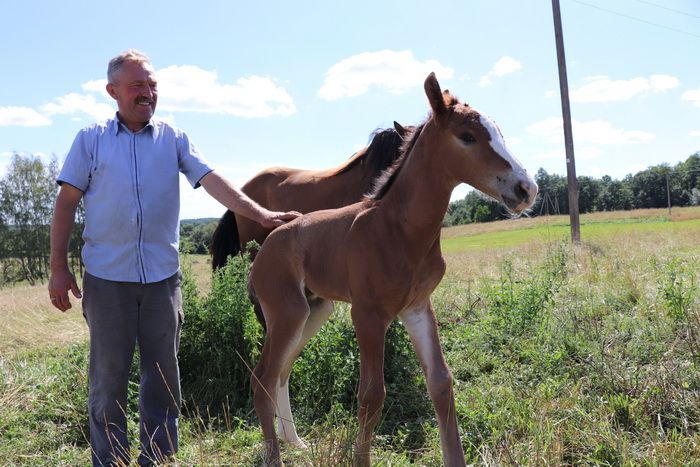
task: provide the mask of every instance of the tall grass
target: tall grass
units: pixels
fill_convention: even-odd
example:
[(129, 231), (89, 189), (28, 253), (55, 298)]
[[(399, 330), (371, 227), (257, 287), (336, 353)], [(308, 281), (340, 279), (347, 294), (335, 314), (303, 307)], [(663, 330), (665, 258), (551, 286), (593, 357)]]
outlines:
[[(448, 274), (433, 296), (444, 352), (454, 375), (460, 433), (469, 463), (488, 465), (700, 465), (700, 280), (697, 273), (700, 262), (696, 228), (686, 222), (673, 222), (674, 229), (650, 229), (648, 220), (638, 229), (606, 232), (576, 247), (560, 240), (544, 243), (537, 236), (525, 243), (504, 248), (485, 247), (448, 254)], [(247, 371), (239, 355), (254, 364), (263, 334), (240, 296), (245, 266), (240, 263), (221, 278), (213, 277), (205, 292), (195, 274), (185, 281), (185, 294), (197, 312), (188, 311), (183, 343), (183, 362), (188, 358), (191, 381), (183, 384), (191, 411), (182, 419), (180, 461), (186, 465), (257, 465), (263, 444), (246, 387), (237, 386), (235, 373)], [(7, 464), (36, 465), (72, 465), (90, 462), (85, 436), (85, 343), (47, 339), (50, 345), (12, 346), (0, 356), (0, 459)], [(341, 306), (298, 360), (292, 375), (292, 403), (300, 432), (310, 446), (305, 452), (286, 447), (283, 456), (292, 465), (348, 465), (352, 457), (352, 441), (356, 431), (357, 350), (346, 307)], [(373, 459), (377, 465), (441, 465), (437, 428), (420, 370), (403, 329), (397, 324), (389, 331), (387, 351), (387, 397), (384, 417), (373, 447)], [(225, 334), (238, 328), (242, 342)], [(134, 414), (128, 423), (135, 430)]]

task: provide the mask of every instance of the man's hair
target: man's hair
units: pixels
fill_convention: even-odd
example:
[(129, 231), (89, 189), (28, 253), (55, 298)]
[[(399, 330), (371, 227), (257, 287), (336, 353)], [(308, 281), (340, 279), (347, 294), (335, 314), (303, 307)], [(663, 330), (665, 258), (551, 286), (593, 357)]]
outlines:
[(144, 53), (135, 49), (128, 49), (110, 60), (107, 72), (108, 83), (114, 84), (116, 81), (116, 77), (121, 70), (122, 67), (125, 62), (134, 62), (151, 65), (150, 58)]

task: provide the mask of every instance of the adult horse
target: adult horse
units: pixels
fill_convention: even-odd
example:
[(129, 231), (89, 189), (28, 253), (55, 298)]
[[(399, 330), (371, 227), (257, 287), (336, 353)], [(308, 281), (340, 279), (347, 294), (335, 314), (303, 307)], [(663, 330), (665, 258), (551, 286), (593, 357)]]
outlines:
[[(372, 190), (374, 180), (399, 157), (403, 134), (410, 130), (395, 122), (394, 127), (374, 132), (369, 145), (358, 152), (340, 167), (317, 171), (278, 167), (266, 169), (256, 175), (242, 187), (242, 191), (254, 200), (268, 209), (276, 211), (288, 211), (293, 210), (306, 213), (322, 209), (336, 208), (356, 202)], [(212, 237), (211, 248), (213, 270), (225, 265), (228, 256), (237, 255), (252, 240), (261, 245), (271, 230), (245, 217), (236, 215), (231, 211), (227, 211), (222, 217)]]
[(429, 297), (444, 275), (445, 263), (440, 252), (440, 230), (453, 188), (461, 182), (466, 182), (504, 204), (517, 215), (532, 205), (538, 186), (507, 149), (500, 131), (488, 117), (442, 90), (432, 72), (423, 85), (433, 112), (407, 139), (400, 159), (373, 194), (360, 202), (339, 209), (319, 211), (303, 216), (275, 230), (266, 240), (253, 263), (249, 280), (249, 291), (262, 307), (267, 326), (267, 332), (261, 356), (252, 376), (255, 406), (266, 444), (266, 464), (282, 465), (274, 420), (277, 412), (283, 439), (294, 442), (296, 437), (288, 401), (287, 386), (292, 364), (306, 343), (328, 318), (332, 310), (332, 300), (352, 302), (351, 313), (360, 351), (360, 378), (358, 396), (359, 432), (355, 442), (354, 464), (370, 466), (370, 447), (374, 429), (379, 420), (385, 397), (383, 366), (385, 333), (391, 321), (398, 316), (406, 328), (425, 374), (428, 389), (437, 415), (444, 463), (450, 467), (466, 464), (458, 432), (451, 374), (445, 362), (438, 336), (437, 321)]

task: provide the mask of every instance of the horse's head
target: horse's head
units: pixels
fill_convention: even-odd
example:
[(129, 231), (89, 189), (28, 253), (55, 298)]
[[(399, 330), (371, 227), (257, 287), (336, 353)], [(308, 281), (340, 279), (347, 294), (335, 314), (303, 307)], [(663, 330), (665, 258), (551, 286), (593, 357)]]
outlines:
[(430, 123), (437, 126), (440, 131), (436, 134), (441, 138), (440, 147), (445, 168), (455, 179), (456, 183), (465, 182), (506, 205), (508, 209), (515, 213), (521, 213), (533, 204), (538, 190), (537, 184), (507, 148), (503, 137), (497, 125), (484, 114), (466, 104), (461, 102), (447, 91), (442, 92), (435, 76), (432, 72), (426, 79), (424, 87), (434, 114)]

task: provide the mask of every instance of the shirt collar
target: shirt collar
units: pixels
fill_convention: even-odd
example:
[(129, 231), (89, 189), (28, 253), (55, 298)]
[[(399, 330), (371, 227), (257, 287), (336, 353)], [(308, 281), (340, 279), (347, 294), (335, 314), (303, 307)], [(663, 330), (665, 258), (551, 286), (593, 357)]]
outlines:
[[(114, 117), (109, 123), (112, 134), (117, 135), (121, 131), (126, 131), (131, 132), (119, 119), (117, 112)], [(142, 131), (150, 131), (153, 138), (156, 139), (158, 135), (157, 125), (155, 123), (153, 118), (151, 118)]]

